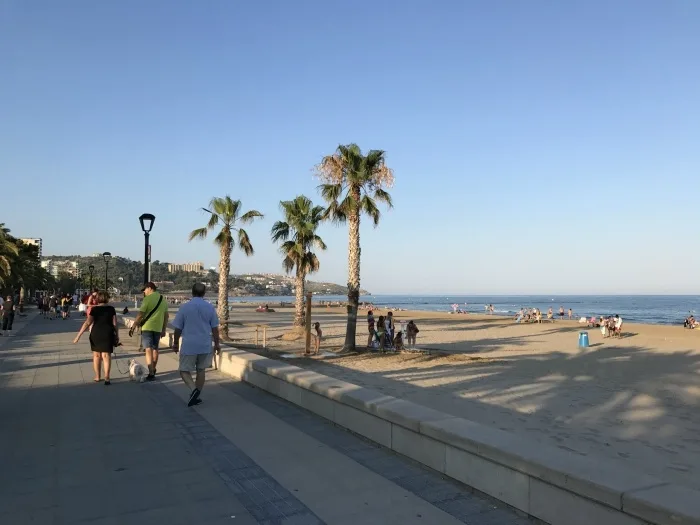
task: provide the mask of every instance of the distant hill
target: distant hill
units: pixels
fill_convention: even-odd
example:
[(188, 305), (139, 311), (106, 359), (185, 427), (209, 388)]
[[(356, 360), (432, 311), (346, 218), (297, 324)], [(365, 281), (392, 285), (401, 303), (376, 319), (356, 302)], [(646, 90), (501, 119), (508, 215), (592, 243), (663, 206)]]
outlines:
[[(232, 275), (229, 281), (230, 295), (235, 296), (294, 296), (294, 277), (278, 274), (244, 274), (242, 275)], [(164, 292), (173, 292), (180, 291), (188, 293), (195, 282), (204, 282), (211, 292), (218, 292), (218, 273), (210, 269), (199, 272), (169, 272), (168, 267), (169, 262), (153, 261), (151, 265), (150, 277)], [(114, 255), (109, 261), (108, 286), (117, 288), (123, 293), (133, 293), (139, 291), (143, 280), (143, 263)], [(95, 255), (86, 257), (76, 255), (66, 256), (50, 255), (42, 257), (42, 261), (53, 261), (58, 262), (75, 261), (83, 286), (88, 287), (90, 278), (89, 265), (93, 266), (92, 280), (94, 286), (104, 287), (105, 263), (102, 256)], [(332, 283), (307, 281), (306, 290), (318, 295), (346, 295), (347, 286)], [(370, 295), (368, 291), (362, 290), (361, 295)]]

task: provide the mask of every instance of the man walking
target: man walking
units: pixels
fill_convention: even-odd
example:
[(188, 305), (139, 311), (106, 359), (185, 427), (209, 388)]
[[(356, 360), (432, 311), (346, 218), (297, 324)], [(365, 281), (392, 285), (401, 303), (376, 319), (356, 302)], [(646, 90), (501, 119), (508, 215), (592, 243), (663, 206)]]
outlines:
[(155, 379), (158, 360), (158, 351), (160, 339), (165, 336), (169, 317), (168, 310), (167, 301), (157, 290), (156, 285), (152, 282), (148, 282), (142, 290), (144, 293), (144, 298), (133, 326), (131, 328), (129, 333), (131, 337), (138, 326), (141, 326), (141, 332), (142, 344), (145, 350), (147, 364), (149, 372), (146, 378), (147, 382)]
[(15, 312), (15, 306), (11, 296), (8, 295), (6, 299), (2, 305), (2, 332), (0, 332), (0, 335), (8, 336), (11, 335), (12, 328), (14, 320)]
[[(193, 406), (202, 402), (200, 395), (205, 382), (205, 372), (207, 368), (212, 366), (212, 340), (214, 352), (220, 352), (219, 323), (215, 308), (208, 302), (203, 299), (207, 289), (203, 283), (195, 283), (192, 289), (192, 299), (180, 307), (172, 324), (175, 329), (173, 347), (175, 351), (179, 353), (179, 369), (181, 378), (190, 389), (191, 393), (188, 402), (188, 406)], [(192, 380), (192, 371), (196, 371), (196, 381)], [(184, 337), (181, 350), (180, 348), (180, 336)]]

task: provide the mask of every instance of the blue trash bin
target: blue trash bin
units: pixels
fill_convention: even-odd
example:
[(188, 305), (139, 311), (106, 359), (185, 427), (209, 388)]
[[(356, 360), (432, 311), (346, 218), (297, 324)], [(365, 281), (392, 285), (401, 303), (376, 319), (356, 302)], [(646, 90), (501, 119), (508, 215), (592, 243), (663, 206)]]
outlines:
[(582, 331), (579, 333), (579, 337), (578, 344), (579, 348), (585, 348), (589, 347), (589, 337), (588, 332)]

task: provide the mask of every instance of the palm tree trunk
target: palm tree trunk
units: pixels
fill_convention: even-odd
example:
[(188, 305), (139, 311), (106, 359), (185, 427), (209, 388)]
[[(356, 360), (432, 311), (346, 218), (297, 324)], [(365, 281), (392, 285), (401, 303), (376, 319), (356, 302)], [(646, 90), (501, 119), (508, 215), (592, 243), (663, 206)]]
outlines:
[(305, 280), (305, 275), (301, 269), (297, 268), (295, 284), (296, 289), (295, 292), (296, 299), (295, 300), (295, 308), (294, 327), (305, 327), (304, 310)]
[(220, 324), (219, 331), (222, 339), (229, 339), (229, 325), (228, 327), (229, 315), (228, 290), (229, 286), (230, 261), (232, 247), (228, 242), (221, 247), (220, 253), (219, 276), (218, 305), (217, 312)]
[[(348, 217), (349, 234), (348, 261), (348, 302), (347, 309), (348, 315), (345, 342), (343, 348), (345, 352), (355, 351), (357, 316), (359, 304), (360, 276), (360, 213), (356, 210), (351, 213)], [(358, 191), (354, 196), (359, 203), (360, 196)]]

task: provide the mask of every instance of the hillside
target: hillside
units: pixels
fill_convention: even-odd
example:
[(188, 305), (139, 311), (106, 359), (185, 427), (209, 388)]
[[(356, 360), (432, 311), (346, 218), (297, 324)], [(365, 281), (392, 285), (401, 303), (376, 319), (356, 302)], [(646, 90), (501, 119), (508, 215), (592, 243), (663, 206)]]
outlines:
[[(294, 278), (289, 276), (278, 274), (245, 274), (232, 275), (229, 284), (230, 296), (290, 296), (294, 294)], [(151, 280), (157, 283), (160, 288), (167, 292), (188, 292), (194, 282), (204, 282), (209, 288), (210, 292), (218, 292), (218, 272), (211, 270), (205, 270), (200, 272), (168, 271), (168, 262), (154, 261), (151, 264)], [(76, 271), (70, 267), (74, 262), (83, 287), (88, 287), (90, 279), (89, 265), (93, 265), (92, 282), (94, 286), (104, 287), (105, 263), (101, 256), (62, 256), (51, 255), (42, 257), (42, 261), (47, 262), (54, 266), (58, 277), (75, 280), (76, 275), (70, 276), (65, 272)], [(109, 261), (108, 285), (117, 289), (122, 293), (134, 293), (139, 291), (143, 278), (143, 263), (114, 255)], [(307, 281), (306, 290), (318, 295), (344, 295), (348, 292), (346, 286), (333, 283)], [(361, 290), (362, 295), (370, 295), (368, 291)]]

